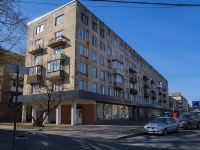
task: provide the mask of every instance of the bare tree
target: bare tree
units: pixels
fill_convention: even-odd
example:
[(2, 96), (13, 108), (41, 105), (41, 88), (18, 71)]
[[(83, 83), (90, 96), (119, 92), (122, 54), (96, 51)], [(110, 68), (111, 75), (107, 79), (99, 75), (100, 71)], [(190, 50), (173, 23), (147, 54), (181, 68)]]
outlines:
[(46, 118), (52, 110), (54, 110), (61, 102), (63, 97), (67, 96), (68, 98), (71, 97), (71, 93), (73, 95), (74, 93), (67, 92), (68, 90), (66, 88), (62, 87), (58, 88), (60, 89), (55, 89), (51, 81), (47, 83), (43, 84), (42, 89), (41, 87), (40, 92), (43, 94), (39, 94), (39, 98), (37, 97), (36, 99), (36, 95), (33, 95), (33, 102), (35, 103), (31, 105), (41, 111), (39, 116), (36, 117), (32, 116), (32, 118), (34, 121), (33, 125), (38, 126), (44, 126), (44, 122)]
[(25, 40), (27, 31), (27, 25), (28, 17), (22, 14), (20, 7), (20, 0), (17, 1), (13, 0), (1, 0), (0, 3), (0, 48), (7, 49), (7, 50), (16, 49), (20, 50), (25, 48), (24, 45), (23, 43), (22, 45), (22, 40)]

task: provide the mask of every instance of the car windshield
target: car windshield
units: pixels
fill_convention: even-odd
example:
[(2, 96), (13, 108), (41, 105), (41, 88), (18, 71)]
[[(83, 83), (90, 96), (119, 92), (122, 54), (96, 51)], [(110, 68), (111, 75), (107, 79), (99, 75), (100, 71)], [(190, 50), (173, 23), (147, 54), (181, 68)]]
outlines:
[(189, 114), (183, 114), (178, 117), (179, 118), (190, 119), (191, 118)]
[(156, 118), (152, 120), (151, 123), (166, 123), (167, 122), (167, 118)]

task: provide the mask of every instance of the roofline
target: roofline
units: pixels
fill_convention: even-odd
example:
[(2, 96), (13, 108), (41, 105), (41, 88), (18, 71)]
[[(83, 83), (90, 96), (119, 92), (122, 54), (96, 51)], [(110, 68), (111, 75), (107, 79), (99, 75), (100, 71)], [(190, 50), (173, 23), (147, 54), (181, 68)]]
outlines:
[(52, 11), (46, 14), (44, 14), (44, 15), (37, 18), (30, 22), (28, 22), (28, 26), (29, 25), (34, 22), (52, 13), (70, 4), (75, 2), (76, 1), (78, 0), (74, 0), (70, 2)]

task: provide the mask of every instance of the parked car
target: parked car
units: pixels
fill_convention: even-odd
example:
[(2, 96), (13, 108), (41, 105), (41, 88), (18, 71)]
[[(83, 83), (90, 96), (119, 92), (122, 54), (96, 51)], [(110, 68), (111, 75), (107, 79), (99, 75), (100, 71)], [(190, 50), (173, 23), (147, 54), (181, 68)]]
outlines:
[(197, 127), (199, 130), (200, 126), (200, 120), (198, 116), (196, 115), (198, 114), (190, 113), (184, 113), (180, 115), (179, 115), (177, 119), (176, 118), (177, 123), (179, 123), (180, 128), (188, 129), (189, 130), (193, 127)]
[(179, 130), (179, 125), (176, 121), (176, 120), (171, 117), (157, 117), (155, 118), (147, 124), (144, 127), (144, 133), (156, 134), (160, 134), (167, 135), (168, 132), (178, 132)]

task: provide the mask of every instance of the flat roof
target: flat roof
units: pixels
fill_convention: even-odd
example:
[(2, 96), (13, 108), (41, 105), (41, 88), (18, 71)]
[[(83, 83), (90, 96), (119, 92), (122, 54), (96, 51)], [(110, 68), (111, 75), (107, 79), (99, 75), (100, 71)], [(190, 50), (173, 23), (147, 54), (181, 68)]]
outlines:
[(78, 0), (74, 0), (70, 2), (52, 11), (44, 15), (42, 15), (42, 16), (37, 18), (30, 22), (28, 22), (28, 26), (29, 25), (34, 22), (52, 13), (70, 4)]

